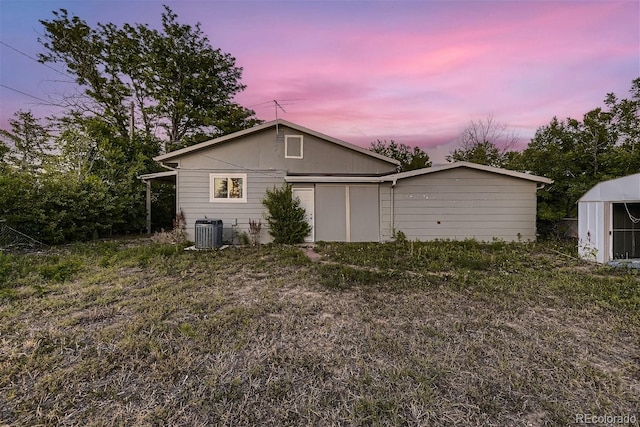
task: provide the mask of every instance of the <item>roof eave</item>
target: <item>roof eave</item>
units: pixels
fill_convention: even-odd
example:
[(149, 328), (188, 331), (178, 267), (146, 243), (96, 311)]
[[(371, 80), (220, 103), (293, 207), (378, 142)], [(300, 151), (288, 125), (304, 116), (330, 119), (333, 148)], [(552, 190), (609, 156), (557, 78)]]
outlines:
[(389, 175), (388, 178), (393, 179), (400, 179), (448, 170), (463, 167), (494, 173), (546, 184), (552, 184), (553, 180), (547, 178), (526, 173), (488, 166), (469, 162), (461, 161), (433, 167), (419, 169), (411, 171), (398, 173), (398, 174)]
[(285, 181), (289, 183), (379, 183), (385, 181), (386, 176), (346, 176), (285, 176)]

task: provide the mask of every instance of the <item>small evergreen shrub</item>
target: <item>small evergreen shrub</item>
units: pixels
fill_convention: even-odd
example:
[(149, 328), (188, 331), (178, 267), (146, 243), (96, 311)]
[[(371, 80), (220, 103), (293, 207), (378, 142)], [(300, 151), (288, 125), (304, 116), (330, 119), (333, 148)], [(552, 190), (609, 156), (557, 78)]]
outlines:
[(306, 211), (301, 207), (299, 198), (293, 198), (292, 190), (290, 184), (285, 184), (279, 189), (274, 187), (272, 190), (267, 190), (262, 203), (268, 210), (268, 214), (266, 218), (270, 228), (269, 233), (273, 238), (275, 243), (293, 244), (303, 242), (305, 237), (309, 235), (311, 231), (311, 227), (307, 221)]

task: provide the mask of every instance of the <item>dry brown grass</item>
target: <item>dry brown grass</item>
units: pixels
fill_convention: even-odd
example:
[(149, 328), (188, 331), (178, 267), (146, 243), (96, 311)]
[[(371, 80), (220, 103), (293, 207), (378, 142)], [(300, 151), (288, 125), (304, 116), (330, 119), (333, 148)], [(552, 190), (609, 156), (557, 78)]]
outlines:
[(606, 270), (555, 257), (542, 246), (493, 245), (458, 248), (435, 242), (434, 246), (320, 245), (313, 263), (297, 248), (273, 246), (234, 248), (220, 252), (184, 253), (171, 246), (84, 245), (56, 255), (13, 257), (0, 308), (0, 425), (228, 425), (414, 425), (421, 426), (470, 425), (573, 425), (576, 413), (640, 415), (640, 331), (638, 278), (625, 272)]

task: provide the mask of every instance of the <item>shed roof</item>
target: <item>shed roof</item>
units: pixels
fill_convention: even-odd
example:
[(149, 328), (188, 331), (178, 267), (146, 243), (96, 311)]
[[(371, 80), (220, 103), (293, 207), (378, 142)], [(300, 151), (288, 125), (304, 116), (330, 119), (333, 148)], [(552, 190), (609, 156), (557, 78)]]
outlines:
[(597, 184), (588, 191), (578, 201), (578, 203), (583, 202), (606, 201), (636, 201), (640, 200), (640, 173), (601, 182)]
[(154, 157), (154, 160), (161, 162), (174, 159), (183, 155), (236, 139), (280, 125), (285, 126), (303, 133), (305, 133), (346, 148), (352, 150), (356, 151), (364, 155), (376, 158), (387, 162), (394, 165), (398, 165), (401, 163), (396, 160), (366, 149), (326, 135), (282, 119), (278, 119), (239, 131), (217, 138)]
[(540, 183), (549, 184), (553, 183), (553, 180), (547, 178), (526, 173), (488, 166), (464, 161), (461, 161), (433, 167), (414, 170), (387, 176), (387, 178), (398, 179), (402, 179), (431, 173), (435, 173), (451, 169), (460, 168), (460, 167), (474, 169), (507, 176), (523, 179)]
[(554, 181), (547, 178), (526, 173), (519, 172), (462, 161), (439, 166), (425, 168), (399, 173), (386, 175), (378, 177), (363, 177), (341, 176), (289, 176), (285, 177), (287, 182), (296, 182), (300, 183), (319, 182), (394, 182), (399, 180), (462, 167), (484, 171), (546, 184), (550, 184)]

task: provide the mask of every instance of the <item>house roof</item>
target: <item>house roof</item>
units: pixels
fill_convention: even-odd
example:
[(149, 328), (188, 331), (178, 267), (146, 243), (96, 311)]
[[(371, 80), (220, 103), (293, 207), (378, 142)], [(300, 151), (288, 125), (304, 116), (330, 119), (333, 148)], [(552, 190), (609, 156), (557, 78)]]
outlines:
[(312, 130), (282, 119), (278, 119), (220, 137), (154, 157), (154, 160), (161, 162), (175, 159), (183, 155), (204, 149), (240, 138), (244, 136), (248, 135), (281, 125), (313, 136), (368, 156), (382, 160), (394, 165), (400, 165), (399, 161), (382, 155), (369, 150)]
[(462, 161), (434, 167), (423, 168), (406, 172), (392, 174), (376, 177), (330, 176), (289, 176), (285, 177), (287, 182), (346, 182), (360, 183), (369, 182), (394, 182), (398, 180), (459, 168), (469, 168), (532, 181), (540, 183), (549, 184), (554, 182), (547, 178), (526, 173), (524, 173)]
[(636, 201), (640, 200), (640, 173), (598, 183), (583, 195), (578, 201), (578, 203), (582, 202), (605, 201), (619, 202), (628, 201)]

